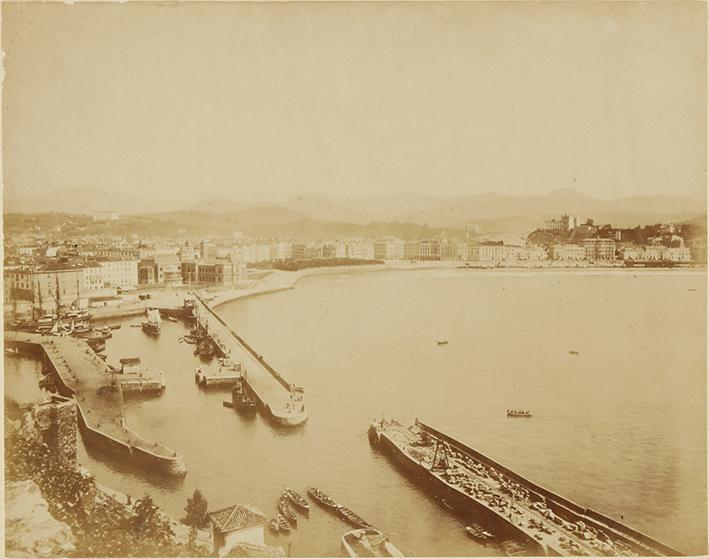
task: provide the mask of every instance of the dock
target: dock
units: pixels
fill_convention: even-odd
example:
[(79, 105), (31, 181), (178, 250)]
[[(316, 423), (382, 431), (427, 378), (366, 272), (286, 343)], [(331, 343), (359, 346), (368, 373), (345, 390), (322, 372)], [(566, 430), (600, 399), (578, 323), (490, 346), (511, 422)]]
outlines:
[(241, 363), (220, 363), (218, 369), (202, 366), (198, 367), (195, 373), (195, 382), (203, 387), (210, 387), (214, 386), (231, 387), (236, 384), (241, 377), (242, 373)]
[(160, 392), (165, 388), (162, 379), (145, 376), (123, 375), (105, 363), (89, 346), (84, 340), (70, 337), (52, 336), (9, 330), (4, 333), (5, 348), (14, 348), (37, 355), (42, 361), (45, 369), (53, 378), (59, 393), (67, 397), (71, 397), (77, 402), (79, 427), (87, 447), (107, 452), (112, 457), (124, 458), (129, 463), (145, 467), (151, 470), (172, 475), (185, 475), (186, 469), (182, 456), (158, 442), (149, 441), (129, 429), (125, 424), (123, 413), (123, 392)]
[(297, 426), (307, 421), (307, 409), (302, 388), (289, 383), (272, 367), (242, 338), (227, 325), (224, 321), (202, 298), (195, 294), (194, 314), (198, 326), (210, 339), (219, 353), (224, 357), (235, 363), (240, 363), (246, 381), (258, 402), (259, 410), (267, 419), (280, 426)]

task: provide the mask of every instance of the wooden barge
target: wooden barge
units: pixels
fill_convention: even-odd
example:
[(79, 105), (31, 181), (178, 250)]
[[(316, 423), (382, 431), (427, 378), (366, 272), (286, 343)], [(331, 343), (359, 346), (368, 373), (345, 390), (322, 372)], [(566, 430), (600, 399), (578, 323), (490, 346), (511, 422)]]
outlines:
[(368, 432), (370, 444), (384, 453), (410, 477), (460, 515), (474, 516), (477, 521), (491, 527), (495, 534), (507, 534), (524, 545), (531, 554), (570, 556), (680, 556), (679, 552), (613, 519), (581, 506), (526, 479), (500, 464), (449, 436), (417, 420), (414, 426), (407, 429), (395, 421), (373, 421)]

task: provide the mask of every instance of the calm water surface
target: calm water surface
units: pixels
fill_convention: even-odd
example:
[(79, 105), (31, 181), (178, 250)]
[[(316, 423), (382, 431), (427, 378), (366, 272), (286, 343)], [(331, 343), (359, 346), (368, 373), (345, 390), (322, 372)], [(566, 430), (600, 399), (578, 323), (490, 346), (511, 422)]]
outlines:
[[(259, 417), (245, 420), (221, 404), (227, 393), (201, 391), (194, 383), (194, 347), (177, 341), (188, 327), (166, 321), (159, 341), (147, 337), (126, 318), (107, 345), (108, 362), (117, 363), (120, 357), (139, 355), (145, 365), (163, 369), (169, 387), (160, 399), (127, 401), (126, 422), (137, 431), (182, 452), (189, 470), (185, 479), (176, 483), (153, 479), (87, 455), (81, 457), (103, 483), (137, 497), (148, 490), (167, 511), (179, 518), (188, 497), (198, 486), (214, 509), (240, 502), (253, 502), (270, 517), (283, 485), (305, 492), (306, 486), (317, 485), (389, 535), (405, 553), (413, 555), (490, 555), (498, 552), (467, 539), (460, 520), (414, 486), (368, 444), (366, 431), (371, 419), (384, 415), (408, 423), (418, 416), (545, 487), (624, 522), (684, 552), (706, 553), (706, 276), (702, 273), (531, 273), (433, 270), (414, 272), (380, 272), (307, 278), (289, 291), (232, 302), (219, 308), (222, 317), (290, 381), (305, 385), (310, 417), (302, 429), (276, 431)], [(314, 505), (312, 515), (288, 536), (267, 536), (267, 541), (300, 556), (339, 554), (339, 538), (348, 526)], [(30, 391), (38, 370), (31, 361), (6, 359), (8, 390)], [(507, 419), (506, 408), (529, 408), (535, 416), (530, 420)]]

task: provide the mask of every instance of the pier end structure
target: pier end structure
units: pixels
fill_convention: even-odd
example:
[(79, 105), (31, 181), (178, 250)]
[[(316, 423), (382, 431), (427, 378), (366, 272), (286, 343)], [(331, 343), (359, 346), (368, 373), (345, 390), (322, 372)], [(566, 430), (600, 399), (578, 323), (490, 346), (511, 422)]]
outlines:
[(88, 345), (84, 340), (67, 337), (47, 336), (31, 333), (6, 330), (4, 336), (5, 347), (14, 347), (37, 356), (42, 360), (45, 370), (52, 376), (59, 394), (75, 400), (77, 407), (77, 421), (85, 442), (92, 449), (102, 451), (111, 456), (122, 459), (129, 463), (158, 473), (178, 476), (186, 474), (186, 467), (183, 459), (178, 453), (159, 443), (146, 440), (126, 426), (123, 415), (123, 392), (121, 375), (112, 370)]
[(307, 419), (307, 408), (304, 397), (304, 389), (290, 383), (263, 359), (246, 341), (230, 328), (220, 316), (197, 294), (193, 294), (195, 302), (194, 313), (199, 328), (206, 332), (221, 355), (241, 364), (243, 375), (258, 403), (260, 411), (275, 425), (287, 427), (302, 425)]

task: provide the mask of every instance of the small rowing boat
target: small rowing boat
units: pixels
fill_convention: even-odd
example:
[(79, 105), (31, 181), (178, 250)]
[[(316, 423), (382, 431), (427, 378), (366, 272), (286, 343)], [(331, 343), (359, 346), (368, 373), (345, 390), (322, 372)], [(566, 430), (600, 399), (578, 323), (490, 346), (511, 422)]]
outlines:
[(471, 526), (466, 526), (465, 529), (468, 536), (474, 539), (479, 540), (486, 540), (494, 537), (492, 533), (485, 531), (480, 525), (476, 524), (472, 524)]
[(278, 505), (278, 509), (281, 515), (284, 517), (295, 526), (297, 526), (297, 522), (298, 516), (288, 505), (288, 500), (282, 497), (279, 501)]
[(272, 533), (277, 533), (280, 531), (280, 527), (277, 519), (274, 518), (270, 520), (269, 526)]
[(333, 499), (323, 492), (316, 488), (310, 487), (307, 491), (308, 495), (320, 505), (326, 508), (333, 509), (337, 509), (338, 507), (337, 503)]
[(287, 487), (286, 487), (283, 494), (297, 507), (306, 512), (309, 512), (310, 508), (308, 503), (295, 491)]
[(289, 523), (287, 519), (281, 514), (280, 513), (277, 517), (278, 524), (280, 532), (281, 531), (286, 532), (290, 532), (291, 528)]
[(348, 522), (354, 526), (360, 528), (372, 528), (371, 524), (370, 524), (355, 513), (351, 510), (346, 507), (342, 506), (338, 506), (337, 510), (340, 515)]
[(448, 343), (448, 341), (446, 340), (440, 340), (436, 342), (439, 346), (443, 345), (447, 345)]
[(341, 539), (341, 546), (346, 555), (354, 559), (361, 557), (403, 557), (403, 554), (390, 542), (386, 536), (379, 531), (371, 528), (369, 529), (355, 529), (343, 535)]
[(532, 417), (531, 411), (527, 410), (509, 410), (508, 408), (507, 412), (507, 416), (510, 417)]

